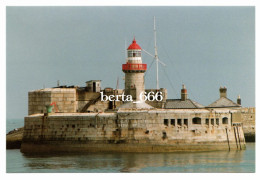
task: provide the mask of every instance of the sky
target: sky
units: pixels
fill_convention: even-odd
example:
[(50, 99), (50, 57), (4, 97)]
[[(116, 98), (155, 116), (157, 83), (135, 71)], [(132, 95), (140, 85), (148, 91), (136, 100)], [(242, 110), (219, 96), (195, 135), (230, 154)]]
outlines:
[[(180, 91), (183, 83), (188, 91), (188, 97), (206, 106), (210, 104), (219, 98), (219, 86), (227, 86), (227, 97), (235, 102), (239, 94), (242, 100), (242, 107), (255, 107), (255, 7), (180, 7), (176, 6), (158, 7), (52, 7), (23, 7), (6, 7), (6, 77), (7, 83), (6, 87), (7, 99), (7, 119), (21, 119), (28, 114), (28, 91), (56, 86), (59, 79), (61, 85), (72, 85), (85, 86), (85, 82), (89, 80), (102, 80), (101, 84), (102, 88), (109, 87), (115, 88), (119, 77), (119, 88), (124, 88), (123, 74), (121, 67), (125, 62), (125, 49), (135, 37), (138, 44), (147, 51), (154, 55), (153, 17), (156, 16), (157, 42), (159, 58), (166, 66), (159, 65), (159, 83), (161, 88), (168, 88), (168, 99), (180, 99)], [(156, 88), (156, 67), (153, 58), (142, 52), (143, 63), (147, 64), (149, 68), (145, 76), (145, 88)]]

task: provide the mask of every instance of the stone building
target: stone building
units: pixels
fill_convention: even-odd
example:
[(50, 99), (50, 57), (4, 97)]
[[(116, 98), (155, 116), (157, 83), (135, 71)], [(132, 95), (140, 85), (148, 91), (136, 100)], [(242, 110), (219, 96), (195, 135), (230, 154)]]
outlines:
[(225, 87), (220, 87), (219, 91), (220, 93), (220, 98), (218, 99), (214, 102), (207, 106), (207, 108), (214, 109), (228, 108), (231, 109), (236, 109), (239, 111), (235, 114), (233, 114), (233, 116), (237, 116), (236, 118), (238, 122), (240, 122), (242, 125), (245, 136), (246, 141), (250, 142), (254, 142), (255, 140), (255, 108), (250, 107), (246, 108), (247, 107), (242, 107), (241, 103), (241, 99), (240, 95), (238, 95), (237, 102), (238, 103), (236, 103), (231, 100), (227, 98), (227, 88)]
[[(234, 108), (232, 109), (237, 108), (241, 108), (241, 104), (240, 104), (238, 104), (227, 98), (227, 88), (225, 87), (220, 87), (219, 91), (220, 93), (220, 98), (211, 104), (206, 107), (209, 108)], [(240, 103), (241, 103), (241, 99), (240, 98)]]

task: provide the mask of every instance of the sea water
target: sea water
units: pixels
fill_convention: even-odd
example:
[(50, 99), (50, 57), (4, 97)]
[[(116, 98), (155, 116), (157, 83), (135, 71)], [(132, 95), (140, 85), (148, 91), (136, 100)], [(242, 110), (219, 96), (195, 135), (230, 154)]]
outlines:
[[(170, 172), (188, 173), (192, 172), (197, 173), (225, 173), (229, 172), (230, 173), (255, 172), (255, 143), (247, 143), (247, 149), (240, 151), (225, 151), (203, 152), (164, 153), (98, 153), (76, 154), (60, 154), (38, 155), (25, 155), (20, 152), (20, 150), (6, 150), (6, 169), (7, 173), (52, 173), (61, 173), (65, 172), (76, 173), (91, 173), (96, 172), (109, 173), (122, 172), (149, 173), (153, 172), (172, 173)], [(21, 126), (15, 126), (22, 122), (14, 123), (17, 121), (9, 121), (7, 124), (7, 131)]]

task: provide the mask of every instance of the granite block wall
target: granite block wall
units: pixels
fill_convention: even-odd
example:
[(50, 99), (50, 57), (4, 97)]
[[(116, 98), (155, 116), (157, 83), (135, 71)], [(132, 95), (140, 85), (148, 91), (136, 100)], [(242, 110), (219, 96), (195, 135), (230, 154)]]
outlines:
[[(123, 151), (129, 152), (132, 151), (139, 151), (138, 148), (143, 152), (164, 151), (175, 151), (183, 149), (189, 150), (224, 149), (241, 149), (245, 148), (244, 136), (242, 127), (233, 127), (230, 123), (230, 118), (228, 124), (205, 124), (205, 119), (211, 115), (205, 112), (192, 114), (182, 113), (161, 113), (149, 111), (145, 112), (93, 113), (71, 114), (43, 116), (38, 115), (25, 117), (25, 123), (22, 147), (22, 152), (33, 151), (27, 148), (34, 146), (34, 148), (41, 147), (33, 144), (45, 144), (48, 148), (48, 144), (59, 144), (59, 146), (66, 145), (69, 149), (74, 148), (75, 152), (80, 147), (84, 146), (86, 151), (106, 151), (108, 146), (113, 151), (119, 151), (118, 146)], [(179, 125), (176, 122), (175, 125), (171, 124), (171, 119), (180, 119), (184, 122), (184, 118), (188, 120), (188, 123)], [(193, 124), (192, 119), (200, 115), (202, 120), (200, 124)], [(226, 117), (231, 118), (226, 114), (219, 114), (219, 117)], [(168, 123), (165, 122), (168, 118)]]
[(52, 112), (76, 112), (78, 105), (77, 106), (76, 95), (76, 89), (74, 88), (47, 88), (49, 89), (44, 89), (40, 90), (32, 91), (28, 93), (28, 105), (29, 103), (28, 111), (28, 115), (40, 113), (47, 113), (46, 106), (49, 105), (54, 102), (56, 103), (56, 108), (55, 106), (53, 107)]

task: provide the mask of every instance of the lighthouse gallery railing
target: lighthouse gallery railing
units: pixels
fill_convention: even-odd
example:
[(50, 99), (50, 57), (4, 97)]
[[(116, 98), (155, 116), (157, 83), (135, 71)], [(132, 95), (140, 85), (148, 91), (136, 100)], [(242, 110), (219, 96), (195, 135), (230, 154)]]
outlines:
[(134, 64), (126, 63), (128, 64), (123, 64), (122, 66), (122, 70), (127, 70), (125, 71), (130, 70), (146, 70), (147, 68), (147, 64)]

